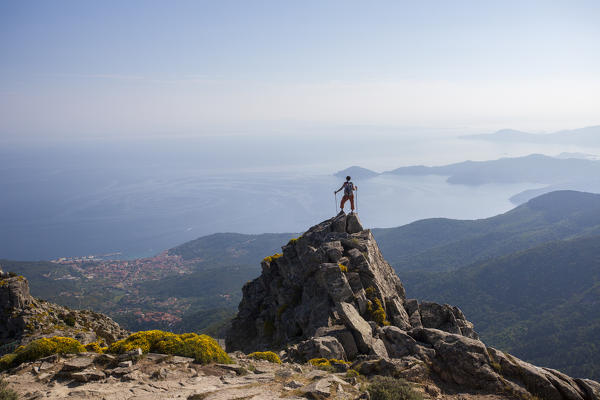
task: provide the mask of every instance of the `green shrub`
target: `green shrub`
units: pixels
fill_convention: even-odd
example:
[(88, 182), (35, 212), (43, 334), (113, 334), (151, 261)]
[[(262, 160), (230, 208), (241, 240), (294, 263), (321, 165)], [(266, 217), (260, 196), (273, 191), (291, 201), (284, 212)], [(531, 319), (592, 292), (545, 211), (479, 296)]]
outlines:
[(350, 363), (346, 361), (342, 360), (322, 358), (314, 358), (307, 361), (312, 365), (320, 369), (328, 371), (334, 371), (338, 370), (340, 366), (344, 366), (345, 369)]
[(14, 353), (10, 353), (5, 355), (0, 358), (0, 370), (4, 370), (9, 369), (13, 364), (14, 366), (14, 360), (18, 354)]
[(8, 386), (8, 382), (7, 382), (2, 378), (0, 378), (0, 400), (17, 400), (18, 398), (18, 394), (13, 390), (7, 387)]
[(265, 360), (274, 363), (281, 364), (281, 360), (277, 354), (271, 351), (266, 351), (264, 352), (254, 352), (248, 355), (248, 357), (259, 360)]
[(423, 400), (423, 396), (418, 392), (411, 388), (405, 380), (388, 377), (376, 376), (371, 381), (367, 389), (370, 395), (371, 400)]
[(349, 378), (358, 377), (360, 374), (357, 370), (353, 369), (348, 369), (348, 371), (346, 371), (346, 377)]
[(133, 350), (139, 347), (145, 353), (150, 352), (175, 355), (194, 358), (197, 362), (205, 364), (211, 362), (230, 363), (231, 359), (229, 357), (214, 339), (206, 335), (198, 335), (194, 333), (175, 334), (158, 330), (153, 330), (149, 331), (142, 331), (132, 334), (128, 338), (115, 342), (108, 347), (107, 352), (120, 354)]
[(61, 317), (65, 323), (67, 325), (71, 327), (75, 326), (76, 320), (73, 314), (69, 313)]
[(13, 353), (8, 354), (0, 358), (0, 368), (4, 370), (19, 365), (24, 362), (34, 361), (41, 358), (55, 354), (67, 354), (84, 352), (86, 349), (82, 346), (80, 342), (72, 338), (62, 337), (55, 337), (38, 339), (24, 346), (21, 346)]

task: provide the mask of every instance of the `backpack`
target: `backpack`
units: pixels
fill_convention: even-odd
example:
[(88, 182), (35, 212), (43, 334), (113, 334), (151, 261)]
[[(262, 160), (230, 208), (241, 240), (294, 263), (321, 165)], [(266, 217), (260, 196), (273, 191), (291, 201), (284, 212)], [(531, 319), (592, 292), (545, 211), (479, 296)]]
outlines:
[(353, 194), (353, 190), (354, 186), (352, 182), (349, 181), (344, 183), (344, 195), (349, 196)]

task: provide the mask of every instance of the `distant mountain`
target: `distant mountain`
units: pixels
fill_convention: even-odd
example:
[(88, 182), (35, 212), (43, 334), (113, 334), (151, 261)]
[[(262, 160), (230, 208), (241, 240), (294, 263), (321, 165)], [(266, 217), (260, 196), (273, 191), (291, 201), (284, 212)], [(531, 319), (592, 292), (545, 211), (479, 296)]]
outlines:
[(599, 177), (580, 179), (575, 178), (573, 181), (553, 184), (540, 188), (526, 190), (510, 197), (510, 200), (513, 204), (518, 205), (522, 204), (534, 198), (547, 193), (564, 190), (569, 190), (587, 192), (600, 193), (600, 175)]
[(522, 182), (547, 184), (571, 181), (575, 179), (593, 179), (600, 176), (600, 161), (571, 158), (567, 159), (561, 159), (538, 154), (533, 154), (523, 157), (509, 158), (487, 161), (467, 161), (449, 165), (432, 167), (422, 166), (411, 166), (398, 168), (384, 173), (398, 175), (437, 175), (448, 176), (447, 182), (455, 184), (478, 185), (490, 183), (513, 183)]
[(466, 139), (492, 141), (497, 142), (512, 142), (545, 143), (576, 144), (579, 145), (585, 145), (600, 146), (600, 125), (570, 130), (564, 130), (553, 133), (545, 134), (533, 134), (509, 129), (505, 129), (489, 134), (467, 135), (460, 137)]
[(461, 136), (461, 138), (470, 139), (475, 139), (495, 141), (501, 142), (520, 141), (526, 142), (537, 141), (539, 135), (533, 134), (511, 129), (503, 129), (490, 134), (481, 134), (469, 135)]
[(346, 176), (350, 176), (354, 179), (368, 179), (379, 175), (379, 173), (359, 166), (352, 166), (333, 174), (336, 176), (345, 179)]
[(600, 195), (573, 191), (558, 191), (539, 196), (508, 212), (491, 218), (476, 220), (455, 220), (439, 218), (422, 220), (396, 228), (372, 229), (384, 255), (397, 271), (416, 270), (436, 271), (451, 270), (473, 263), (527, 249), (546, 242), (590, 235), (600, 234)]
[[(430, 175), (447, 176), (447, 183), (476, 186), (485, 184), (496, 183), (502, 184), (523, 183), (556, 185), (536, 193), (540, 194), (556, 190), (572, 189), (588, 191), (595, 190), (595, 187), (586, 183), (600, 179), (600, 161), (595, 155), (578, 153), (562, 153), (555, 157), (538, 154), (533, 154), (526, 156), (483, 161), (467, 161), (440, 166), (430, 166), (418, 165), (401, 167), (381, 173), (389, 175), (404, 175), (421, 176)], [(355, 179), (368, 179), (382, 174), (360, 167), (354, 166), (335, 173), (337, 177), (344, 178), (348, 175)], [(505, 130), (496, 133), (504, 137), (516, 137), (530, 134), (510, 130)], [(520, 198), (516, 197), (515, 202)]]
[(567, 373), (596, 379), (600, 378), (600, 353), (597, 346), (600, 332), (600, 236), (545, 243), (537, 247), (466, 267), (447, 273), (400, 273), (409, 296), (431, 301), (457, 304), (475, 324), (483, 340), (493, 346), (512, 353), (533, 363), (562, 370)]

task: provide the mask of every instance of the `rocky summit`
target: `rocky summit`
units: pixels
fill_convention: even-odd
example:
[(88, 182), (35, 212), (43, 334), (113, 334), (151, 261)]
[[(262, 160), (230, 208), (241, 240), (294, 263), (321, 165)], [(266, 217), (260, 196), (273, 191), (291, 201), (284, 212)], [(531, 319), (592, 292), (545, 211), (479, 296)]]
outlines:
[(572, 378), (556, 370), (534, 366), (504, 352), (487, 346), (479, 340), (473, 326), (456, 306), (406, 299), (404, 287), (390, 265), (385, 261), (371, 232), (363, 228), (357, 214), (340, 214), (313, 227), (281, 248), (283, 252), (264, 258), (261, 276), (243, 286), (243, 298), (226, 337), (227, 350), (250, 352), (260, 350), (277, 350), (286, 362), (304, 362), (317, 358), (337, 359), (351, 362), (352, 368), (364, 375), (385, 375), (404, 378), (409, 381), (436, 384), (440, 391), (469, 392), (501, 398), (571, 400), (600, 398), (600, 383), (591, 380)]
[(2, 353), (10, 351), (7, 347), (13, 348), (19, 345), (24, 345), (38, 338), (57, 336), (72, 337), (84, 344), (95, 342), (111, 343), (125, 337), (129, 332), (123, 329), (114, 321), (105, 315), (88, 310), (74, 310), (30, 296), (28, 281), (25, 277), (4, 272), (0, 269), (0, 303), (2, 307), (0, 311), (0, 342)]

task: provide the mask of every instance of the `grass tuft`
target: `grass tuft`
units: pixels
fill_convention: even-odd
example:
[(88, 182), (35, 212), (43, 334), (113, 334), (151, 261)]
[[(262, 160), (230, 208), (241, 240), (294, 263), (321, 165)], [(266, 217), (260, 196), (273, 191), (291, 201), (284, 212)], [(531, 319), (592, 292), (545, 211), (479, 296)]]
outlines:
[(274, 363), (281, 364), (281, 360), (277, 354), (271, 351), (266, 351), (262, 352), (254, 352), (249, 354), (248, 357), (251, 358), (259, 360), (265, 360)]

